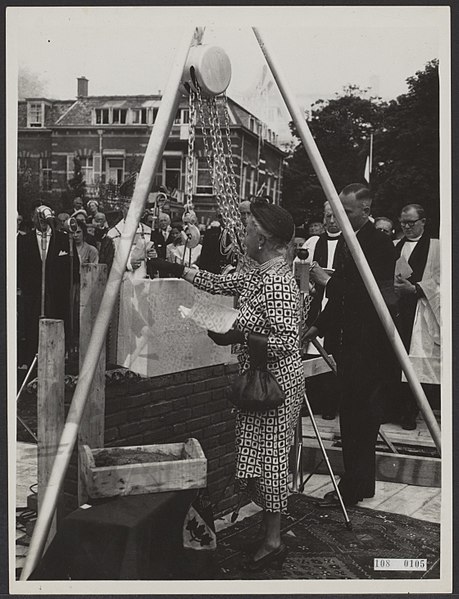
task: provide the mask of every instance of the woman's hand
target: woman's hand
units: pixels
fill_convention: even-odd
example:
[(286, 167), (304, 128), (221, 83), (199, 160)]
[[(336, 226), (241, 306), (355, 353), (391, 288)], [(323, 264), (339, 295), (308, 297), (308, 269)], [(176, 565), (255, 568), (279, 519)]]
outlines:
[(313, 262), (309, 272), (310, 280), (314, 283), (320, 286), (325, 287), (331, 277), (326, 271), (317, 264), (317, 262)]
[(225, 333), (218, 333), (208, 330), (207, 334), (217, 345), (221, 346), (225, 346), (239, 343), (243, 343), (245, 339), (244, 334), (242, 331), (236, 329), (232, 329)]
[(139, 268), (141, 264), (142, 261), (140, 260), (134, 260), (130, 262), (132, 269), (135, 270)]

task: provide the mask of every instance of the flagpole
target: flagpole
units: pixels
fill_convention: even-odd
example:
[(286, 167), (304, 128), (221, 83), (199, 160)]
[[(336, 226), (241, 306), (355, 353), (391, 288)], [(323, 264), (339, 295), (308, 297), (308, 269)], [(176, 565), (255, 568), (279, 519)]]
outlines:
[(368, 185), (370, 184), (371, 174), (373, 171), (373, 133), (370, 133), (370, 162), (368, 176)]

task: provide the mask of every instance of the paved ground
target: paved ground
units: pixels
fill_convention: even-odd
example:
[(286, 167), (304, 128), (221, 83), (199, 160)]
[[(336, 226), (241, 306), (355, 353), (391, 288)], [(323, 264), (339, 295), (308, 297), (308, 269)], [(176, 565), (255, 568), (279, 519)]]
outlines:
[[(377, 481), (375, 497), (361, 502), (362, 507), (410, 516), (422, 520), (440, 523), (441, 492), (440, 488), (414, 486), (398, 483), (381, 482)], [(17, 508), (27, 507), (27, 496), (36, 488), (37, 478), (37, 446), (31, 443), (17, 442), (17, 469), (16, 482)], [(424, 422), (419, 418), (417, 431), (403, 431), (396, 425), (384, 425), (384, 430), (391, 440), (416, 442), (422, 444), (433, 445), (432, 441)], [(328, 475), (314, 474), (305, 486), (304, 493), (309, 496), (321, 498), (328, 491), (334, 489)], [(22, 568), (27, 554), (27, 546), (20, 541), (25, 532), (18, 527), (16, 531), (16, 568)], [(324, 439), (338, 432), (339, 428), (338, 418), (332, 421), (326, 421), (316, 416), (317, 425)], [(248, 517), (260, 509), (251, 504), (241, 509), (239, 519)], [(231, 525), (230, 519), (231, 513), (215, 522), (218, 531)], [(310, 419), (306, 417), (303, 421), (303, 435), (308, 436), (313, 436), (312, 427)]]

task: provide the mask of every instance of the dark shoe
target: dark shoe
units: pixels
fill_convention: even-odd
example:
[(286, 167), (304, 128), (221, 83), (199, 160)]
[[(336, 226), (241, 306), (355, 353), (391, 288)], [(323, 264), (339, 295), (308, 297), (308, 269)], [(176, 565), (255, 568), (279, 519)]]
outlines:
[(417, 426), (417, 425), (416, 421), (414, 417), (403, 417), (401, 421), (401, 425), (402, 429), (407, 430), (416, 430)]
[(322, 414), (322, 419), (327, 420), (334, 420), (336, 416), (335, 414), (331, 413), (326, 413)]
[(261, 558), (255, 560), (252, 558), (242, 566), (245, 571), (256, 572), (269, 568), (282, 569), (283, 564), (288, 553), (288, 549), (286, 545), (282, 544), (277, 548)]
[[(331, 491), (326, 493), (322, 501), (317, 502), (317, 507), (325, 508), (334, 507), (340, 507), (341, 505), (336, 491)], [(344, 505), (347, 507), (355, 506), (358, 502), (362, 500), (361, 498), (355, 499), (351, 499), (342, 497)]]

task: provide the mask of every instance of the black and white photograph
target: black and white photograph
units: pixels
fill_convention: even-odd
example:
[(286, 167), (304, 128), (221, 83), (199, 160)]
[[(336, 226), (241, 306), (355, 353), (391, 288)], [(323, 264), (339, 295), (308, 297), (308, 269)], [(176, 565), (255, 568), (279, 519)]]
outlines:
[(7, 259), (8, 583), (12, 594), (300, 594), (451, 593), (453, 580), (452, 379), (451, 7), (434, 4), (343, 6), (10, 6), (6, 8)]

